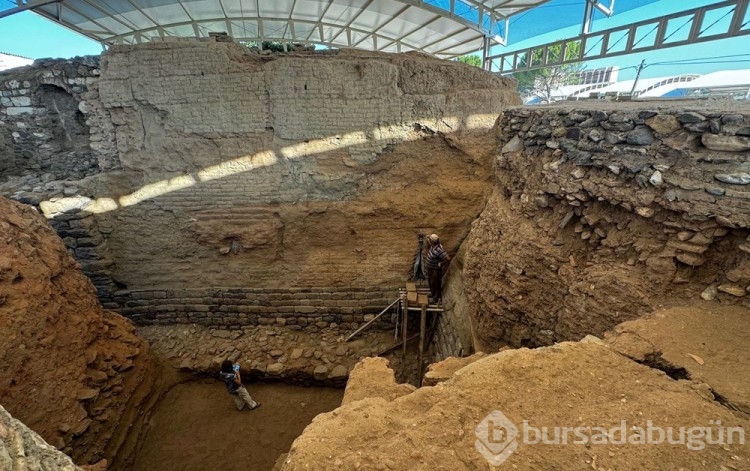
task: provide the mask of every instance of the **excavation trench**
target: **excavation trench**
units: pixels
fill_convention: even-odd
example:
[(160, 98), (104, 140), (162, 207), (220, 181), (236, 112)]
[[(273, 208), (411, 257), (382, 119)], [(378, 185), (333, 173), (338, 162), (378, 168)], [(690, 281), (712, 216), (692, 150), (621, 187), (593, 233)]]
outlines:
[[(262, 326), (231, 330), (190, 325), (140, 326), (137, 333), (149, 342), (152, 352), (159, 363), (158, 378), (153, 387), (150, 401), (141, 411), (145, 418), (131, 427), (126, 442), (109, 467), (111, 471), (206, 470), (270, 470), (281, 455), (289, 451), (291, 445), (316, 415), (331, 411), (341, 405), (348, 374), (359, 359), (387, 350), (394, 342), (393, 331), (371, 330), (363, 332), (350, 342), (345, 341), (347, 330), (330, 328), (314, 333), (308, 333), (281, 326)], [(218, 374), (218, 366), (226, 358), (241, 364), (243, 382), (253, 398), (263, 404), (259, 409), (238, 411)], [(401, 349), (385, 354), (391, 364), (406, 380), (416, 374), (416, 345), (411, 342), (406, 361), (401, 358)]]
[(173, 386), (161, 399), (147, 422), (132, 462), (132, 470), (169, 471), (177, 469), (194, 470), (270, 470), (280, 455), (287, 452), (292, 443), (317, 414), (333, 410), (340, 405), (344, 390), (325, 387), (304, 387), (285, 384), (251, 383), (246, 386), (254, 399), (262, 403), (260, 409), (237, 411), (222, 382), (209, 378), (194, 378)]

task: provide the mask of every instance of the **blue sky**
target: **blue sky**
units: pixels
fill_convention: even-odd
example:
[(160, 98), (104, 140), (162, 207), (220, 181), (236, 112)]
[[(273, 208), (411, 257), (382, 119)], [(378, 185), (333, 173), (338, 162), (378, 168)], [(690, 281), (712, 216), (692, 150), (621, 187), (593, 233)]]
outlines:
[[(717, 70), (730, 69), (750, 69), (750, 35), (689, 46), (589, 62), (587, 68), (610, 66), (620, 66), (621, 70), (619, 78), (623, 80), (633, 78), (638, 64), (645, 59), (647, 66), (641, 76), (645, 78), (687, 73), (706, 73)], [(101, 45), (95, 42), (32, 13), (27, 12), (0, 19), (0, 51), (32, 58), (55, 57), (71, 57), (79, 55), (98, 54), (102, 51)], [(509, 51), (579, 35), (585, 0), (552, 0), (540, 7), (512, 18), (510, 26), (509, 44), (507, 48), (494, 48), (493, 53)], [(605, 29), (692, 8), (716, 3), (720, 0), (617, 0), (615, 4), (615, 15), (610, 19), (597, 12), (593, 25), (593, 31)], [(687, 58), (694, 59), (695, 64), (659, 64)], [(7, 8), (16, 0), (0, 0), (0, 8)], [(606, 4), (610, 0), (599, 0)]]

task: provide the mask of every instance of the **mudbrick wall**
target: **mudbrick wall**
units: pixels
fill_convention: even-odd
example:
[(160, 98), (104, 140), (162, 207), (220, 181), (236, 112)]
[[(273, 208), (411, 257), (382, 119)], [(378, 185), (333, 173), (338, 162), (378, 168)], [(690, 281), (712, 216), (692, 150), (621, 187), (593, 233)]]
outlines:
[(437, 60), (418, 54), (385, 55), (353, 51), (299, 52), (263, 55), (231, 42), (214, 42), (212, 38), (109, 48), (101, 57), (44, 62), (0, 74), (0, 193), (40, 207), (96, 287), (103, 304), (142, 323), (186, 322), (233, 327), (270, 323), (292, 325), (312, 331), (325, 324), (359, 324), (388, 305), (406, 280), (416, 233), (440, 232), (449, 250), (456, 251), (492, 190), (494, 142), (491, 129), (502, 109), (519, 102), (511, 82), (463, 64)]
[(660, 306), (686, 302), (701, 297), (727, 303), (750, 304), (750, 244), (747, 239), (750, 226), (750, 136), (750, 108), (734, 101), (678, 102), (587, 104), (506, 110), (498, 129), (500, 150), (496, 163), (498, 184), (481, 216), (475, 221), (465, 247), (463, 282), (479, 348), (495, 348), (504, 344), (537, 346), (602, 332), (625, 320), (633, 318)]

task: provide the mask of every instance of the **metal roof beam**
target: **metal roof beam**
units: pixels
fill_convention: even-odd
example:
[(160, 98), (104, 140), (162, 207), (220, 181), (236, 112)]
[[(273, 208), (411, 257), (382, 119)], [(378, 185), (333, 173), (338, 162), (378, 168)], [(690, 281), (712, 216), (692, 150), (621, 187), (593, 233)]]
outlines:
[[(232, 21), (257, 20), (260, 28), (262, 21), (271, 21), (286, 22), (289, 20), (283, 17), (279, 18), (267, 18), (259, 19), (243, 17), (237, 18), (212, 18), (195, 21), (184, 21), (161, 25), (161, 27), (166, 29), (181, 26), (205, 23), (211, 23), (220, 22), (226, 20)], [(341, 25), (323, 22), (307, 20), (294, 20), (295, 23), (306, 24), (310, 24), (335, 28), (341, 28)], [(286, 39), (281, 37), (266, 36), (265, 32), (259, 29), (259, 35), (253, 38), (247, 37), (241, 37), (237, 39), (253, 41), (273, 39)], [(133, 33), (127, 33), (106, 38), (103, 38), (106, 43), (118, 42), (126, 39), (133, 35)], [(353, 31), (370, 36), (371, 32), (358, 28), (348, 27)], [(156, 26), (138, 31), (141, 33), (147, 33), (157, 30)], [(395, 41), (400, 39), (381, 35), (381, 38)], [(420, 49), (417, 45), (408, 45), (416, 49)], [(301, 38), (293, 38), (294, 41), (301, 41)], [(329, 44), (337, 44), (332, 42)]]
[(596, 9), (600, 11), (610, 18), (614, 11), (615, 0), (610, 0), (609, 7), (605, 7), (599, 0), (586, 0), (584, 15), (582, 26), (581, 34), (589, 34), (591, 25), (593, 21), (593, 15)]
[[(343, 27), (342, 31), (349, 31), (350, 26), (357, 20), (368, 7), (372, 4), (373, 0), (368, 0), (360, 9), (358, 13), (353, 16)], [(340, 33), (332, 38), (332, 41), (335, 41), (341, 33)], [(350, 43), (352, 41), (347, 41)]]
[[(504, 44), (503, 39), (493, 31), (513, 13), (525, 10), (550, 0), (450, 0), (439, 5), (433, 0), (388, 0), (397, 7), (380, 10), (378, 0), (370, 0), (354, 8), (349, 0), (319, 0), (321, 13), (316, 28), (305, 28), (300, 38), (294, 24), (315, 24), (314, 20), (294, 20), (300, 3), (293, 0), (281, 16), (288, 16), (282, 40), (290, 36), (296, 41), (351, 45), (356, 40), (351, 37), (351, 31), (359, 31), (351, 26), (366, 14), (377, 15), (379, 11), (397, 11), (368, 26), (363, 35), (372, 38), (378, 49), (390, 47), (394, 42), (398, 45), (433, 54), (429, 47), (414, 43), (425, 29), (412, 27), (413, 22), (419, 25), (432, 21), (432, 15), (445, 19), (452, 24), (452, 29), (458, 26), (476, 31), (496, 44)], [(207, 19), (197, 20), (188, 8), (191, 0), (112, 0), (104, 3), (91, 0), (5, 0), (13, 2), (18, 6), (0, 11), (0, 18), (23, 11), (32, 10), (55, 21), (55, 15), (49, 5), (57, 3), (65, 8), (87, 11), (83, 4), (102, 12), (115, 32), (86, 31), (84, 34), (98, 41), (107, 43), (136, 42), (154, 35), (155, 30), (162, 37), (166, 34), (165, 29), (175, 26), (190, 25), (196, 38), (206, 33)], [(264, 17), (260, 0), (239, 0), (240, 10), (237, 21), (255, 21), (258, 27), (256, 32), (237, 32), (242, 28), (227, 15), (227, 0), (214, 0), (215, 17), (211, 21), (223, 24), (232, 36), (257, 35), (257, 40), (275, 39), (281, 32), (266, 32), (269, 22), (277, 19)], [(331, 9), (339, 6), (349, 9), (353, 16), (347, 20), (327, 17)], [(64, 15), (57, 15), (57, 22), (76, 31), (82, 31), (83, 18), (65, 21)], [(441, 35), (446, 42), (467, 52), (469, 48), (465, 41), (454, 39), (454, 33), (445, 33)], [(163, 18), (160, 8), (179, 6), (169, 24), (160, 24)], [(334, 30), (335, 38), (324, 38), (323, 26)], [(396, 32), (385, 35), (381, 34), (387, 27), (397, 24)], [(94, 14), (86, 20), (94, 24), (105, 21)], [(256, 6), (255, 17), (245, 11), (250, 4)], [(408, 34), (413, 35), (411, 42), (403, 42)], [(410, 34), (399, 32), (411, 28)], [(320, 34), (319, 41), (311, 39)], [(143, 19), (136, 17), (131, 15), (141, 14)], [(118, 22), (123, 28), (109, 22)], [(475, 49), (479, 50), (482, 46), (477, 44)]]
[(62, 0), (29, 0), (24, 3), (20, 0), (17, 0), (17, 6), (15, 7), (4, 10), (0, 10), (0, 18), (2, 18), (18, 13), (54, 3), (60, 2)]
[[(95, 20), (89, 16), (79, 11), (67, 4), (57, 4), (57, 12), (58, 16), (57, 21), (59, 24), (62, 20), (58, 18), (61, 16), (61, 7), (66, 8), (102, 29), (110, 34), (116, 34), (116, 33)], [(127, 28), (131, 29), (133, 31), (132, 27), (118, 21), (120, 23)], [(101, 12), (109, 17), (111, 17), (104, 12)], [(100, 9), (94, 8), (100, 11)]]
[[(451, 1), (451, 11), (448, 11), (430, 4), (429, 4), (422, 0), (398, 0), (399, 2), (415, 6), (422, 9), (448, 18), (485, 35), (490, 35), (493, 33), (482, 26), (482, 16), (484, 15), (479, 14), (476, 22), (472, 22), (456, 14), (455, 9), (455, 2)], [(476, 4), (476, 2), (472, 2), (465, 0), (468, 3)]]
[[(334, 0), (328, 0), (326, 7), (323, 10), (317, 22), (321, 22), (334, 2)], [(307, 36), (306, 41), (310, 42), (309, 41), (313, 34), (316, 28), (313, 28)], [(323, 34), (322, 29), (318, 28), (317, 29), (318, 29), (320, 33), (321, 41), (323, 38)]]
[[(102, 13), (102, 14), (134, 32), (138, 29), (135, 25), (126, 23), (111, 13), (107, 12), (97, 5), (92, 3), (88, 0), (80, 0), (96, 10)], [(71, 7), (68, 3), (64, 3), (65, 7), (70, 9), (75, 12), (83, 16), (89, 20), (97, 24), (94, 20), (87, 16), (82, 14)], [(117, 33), (111, 32), (113, 34)], [(108, 30), (108, 28), (104, 28)]]
[(404, 38), (409, 36), (427, 27), (431, 24), (442, 18), (441, 16), (437, 16), (418, 27), (413, 29), (409, 32), (403, 35), (399, 38), (382, 47), (387, 47), (394, 43), (402, 42)]
[[(376, 28), (372, 31), (372, 34), (377, 35), (380, 30), (384, 28), (393, 21), (395, 21), (400, 15), (411, 7), (411, 5), (407, 5), (401, 9), (387, 21), (381, 24)], [(346, 26), (349, 26), (353, 23), (350, 21)], [(353, 47), (357, 47), (358, 42)], [(364, 41), (363, 38), (360, 42)]]
[[(529, 70), (547, 67), (551, 65), (559, 65), (619, 56), (699, 43), (739, 36), (750, 35), (750, 28), (742, 28), (748, 25), (743, 24), (750, 0), (726, 0), (720, 2), (622, 26), (540, 45), (525, 49), (508, 52), (488, 57), (490, 61), (500, 61), (497, 70), (501, 73), (509, 73), (521, 70)], [(732, 19), (724, 32), (708, 35), (702, 35), (703, 20), (707, 12), (730, 7), (734, 7)], [(669, 41), (670, 37), (667, 33), (671, 20), (682, 19), (690, 17), (685, 23), (692, 22), (687, 38), (677, 41)], [(580, 42), (579, 55), (567, 58), (565, 53), (561, 53), (560, 60), (550, 60), (549, 49), (558, 48), (567, 49), (567, 44)], [(636, 39), (638, 28), (648, 25), (655, 25), (654, 41), (647, 45), (641, 47)], [(543, 51), (540, 63), (531, 64), (529, 60), (522, 57), (531, 58), (534, 51)], [(626, 43), (622, 50), (613, 50), (624, 38)], [(612, 38), (616, 35), (623, 35), (613, 43)], [(598, 53), (593, 49), (601, 44)]]

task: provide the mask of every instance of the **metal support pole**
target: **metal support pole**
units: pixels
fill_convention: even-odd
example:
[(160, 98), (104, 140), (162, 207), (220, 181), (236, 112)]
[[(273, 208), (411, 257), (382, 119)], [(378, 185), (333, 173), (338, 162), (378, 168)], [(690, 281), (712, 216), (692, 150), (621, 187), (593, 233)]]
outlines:
[(403, 309), (402, 326), (402, 360), (406, 360), (407, 346), (407, 342), (408, 320), (408, 304), (405, 304)]
[(585, 5), (584, 17), (582, 24), (581, 35), (587, 35), (590, 31), (590, 27), (593, 15), (594, 7), (594, 2), (597, 0), (586, 0)]
[(640, 64), (638, 68), (636, 76), (630, 93), (631, 97), (634, 95), (638, 82), (640, 75), (642, 71), (645, 67), (645, 58)]
[(482, 68), (487, 71), (490, 71), (491, 61), (487, 60), (490, 52), (491, 41), (489, 37), (485, 36), (483, 39), (482, 60)]
[(418, 383), (421, 388), (422, 383), (423, 371), (423, 361), (425, 342), (426, 327), (427, 305), (423, 303), (420, 318), (420, 334), (419, 341), (418, 364)]

